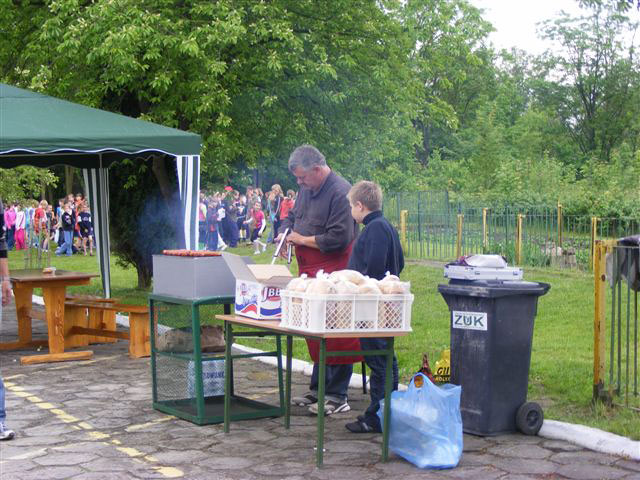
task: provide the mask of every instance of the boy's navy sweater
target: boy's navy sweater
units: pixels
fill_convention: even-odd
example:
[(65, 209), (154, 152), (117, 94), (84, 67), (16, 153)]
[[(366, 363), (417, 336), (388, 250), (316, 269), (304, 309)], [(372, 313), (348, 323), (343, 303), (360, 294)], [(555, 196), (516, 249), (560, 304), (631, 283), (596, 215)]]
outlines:
[(363, 220), (364, 227), (356, 241), (347, 267), (377, 280), (383, 279), (387, 271), (394, 275), (399, 275), (404, 266), (404, 257), (398, 234), (394, 227), (384, 217), (381, 211), (375, 211), (367, 215)]

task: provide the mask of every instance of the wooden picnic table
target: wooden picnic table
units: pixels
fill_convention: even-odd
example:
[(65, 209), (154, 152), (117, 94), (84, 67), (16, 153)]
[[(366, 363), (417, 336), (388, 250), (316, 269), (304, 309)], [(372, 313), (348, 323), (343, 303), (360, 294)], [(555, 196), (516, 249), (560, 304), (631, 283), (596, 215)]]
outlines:
[[(65, 304), (66, 288), (70, 286), (89, 285), (91, 278), (99, 276), (95, 274), (62, 270), (56, 270), (52, 273), (43, 273), (42, 269), (11, 270), (10, 276), (15, 300), (18, 325), (18, 341), (1, 343), (0, 350), (12, 350), (49, 345), (49, 354), (25, 356), (21, 358), (21, 364), (30, 364), (89, 359), (93, 356), (93, 351), (83, 351), (65, 352)], [(45, 306), (45, 315), (48, 331), (48, 341), (32, 341), (32, 334), (31, 321), (34, 316), (32, 310), (32, 297), (34, 288), (42, 288)]]
[[(249, 327), (279, 335), (285, 335), (287, 346), (285, 392), (280, 391), (281, 403), (284, 403), (285, 429), (290, 428), (291, 380), (292, 354), (292, 336), (319, 340), (320, 344), (319, 356), (317, 433), (316, 450), (316, 463), (319, 468), (323, 465), (324, 425), (325, 421), (324, 411), (326, 365), (326, 356), (379, 355), (385, 355), (387, 364), (385, 383), (385, 394), (382, 451), (382, 461), (388, 461), (388, 450), (390, 411), (390, 396), (392, 389), (392, 362), (394, 351), (394, 338), (409, 334), (403, 331), (387, 332), (330, 332), (318, 333), (296, 330), (286, 327), (281, 327), (279, 320), (258, 320), (236, 315), (215, 315), (218, 319), (223, 320), (225, 325), (225, 378), (224, 413), (224, 432), (229, 433), (232, 416), (232, 397), (234, 396), (232, 366), (233, 359), (246, 357), (248, 355), (235, 355), (231, 353), (234, 335), (232, 326)], [(364, 337), (387, 338), (387, 348), (379, 350), (359, 351), (327, 351), (326, 347), (327, 339), (334, 338), (361, 338)], [(282, 379), (281, 362), (278, 358), (278, 378)], [(264, 416), (274, 415), (266, 412)]]

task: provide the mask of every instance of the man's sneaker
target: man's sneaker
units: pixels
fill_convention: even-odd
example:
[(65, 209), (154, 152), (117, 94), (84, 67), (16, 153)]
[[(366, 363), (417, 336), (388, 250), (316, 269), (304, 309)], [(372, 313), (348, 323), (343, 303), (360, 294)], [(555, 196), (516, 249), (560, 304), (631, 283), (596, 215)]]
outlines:
[[(324, 407), (324, 415), (330, 415), (338, 413), (350, 411), (350, 407), (346, 400), (343, 401), (327, 400), (326, 399)], [(318, 403), (316, 402), (309, 407), (309, 411), (313, 414), (318, 415)]]
[(317, 402), (317, 398), (315, 394), (311, 392), (309, 392), (305, 394), (305, 395), (292, 398), (292, 403), (293, 405), (302, 406), (307, 406), (318, 403)]
[(345, 426), (350, 432), (355, 433), (383, 433), (379, 427), (374, 427), (363, 421), (358, 420), (358, 421), (346, 424)]
[(2, 423), (0, 423), (0, 441), (4, 441), (13, 439), (15, 437), (15, 433), (14, 431), (9, 429)]

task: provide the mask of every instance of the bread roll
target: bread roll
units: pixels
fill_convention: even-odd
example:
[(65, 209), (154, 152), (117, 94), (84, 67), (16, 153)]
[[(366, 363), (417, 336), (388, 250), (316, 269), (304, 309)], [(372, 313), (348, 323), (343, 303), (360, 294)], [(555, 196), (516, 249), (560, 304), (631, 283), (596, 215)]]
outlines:
[(395, 281), (396, 282), (400, 280), (398, 276), (390, 274), (388, 271), (385, 276), (380, 282), (391, 282)]
[(357, 287), (358, 289), (358, 293), (363, 294), (380, 294), (382, 293), (376, 282), (369, 279)]
[(335, 285), (336, 293), (341, 294), (354, 294), (358, 293), (358, 286), (353, 283), (346, 280), (339, 280)]
[(333, 283), (327, 279), (321, 278), (316, 278), (316, 279), (309, 281), (306, 289), (306, 293), (313, 294), (332, 294), (336, 292), (335, 287)]

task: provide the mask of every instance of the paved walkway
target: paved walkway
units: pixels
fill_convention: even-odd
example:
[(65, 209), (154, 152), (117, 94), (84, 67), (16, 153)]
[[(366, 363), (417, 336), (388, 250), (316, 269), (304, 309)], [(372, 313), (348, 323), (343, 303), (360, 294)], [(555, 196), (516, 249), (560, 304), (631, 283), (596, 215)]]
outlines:
[[(367, 400), (361, 391), (350, 391), (351, 412), (327, 419), (325, 468), (315, 468), (315, 419), (304, 408), (293, 407), (292, 430), (284, 430), (282, 419), (265, 419), (233, 423), (231, 433), (224, 435), (221, 425), (197, 426), (151, 409), (151, 379), (148, 359), (132, 360), (128, 359), (126, 342), (119, 343), (93, 346), (94, 360), (20, 367), (18, 358), (27, 352), (0, 353), (0, 366), (7, 388), (8, 423), (17, 433), (16, 440), (0, 443), (0, 479), (5, 480), (180, 478), (199, 479), (342, 479), (375, 480), (388, 478), (417, 479), (556, 479), (640, 479), (640, 464), (617, 457), (589, 451), (568, 443), (516, 434), (485, 438), (464, 435), (464, 456), (456, 469), (441, 471), (423, 471), (393, 455), (387, 464), (380, 461), (380, 435), (351, 435), (343, 426), (365, 408)], [(246, 359), (236, 366), (236, 391), (263, 401), (277, 402), (276, 369)], [(0, 341), (12, 341), (16, 330), (15, 313), (10, 307), (5, 312)], [(308, 379), (296, 374), (293, 378), (295, 392), (305, 390)], [(41, 322), (34, 322), (35, 331), (42, 336), (46, 330)]]

